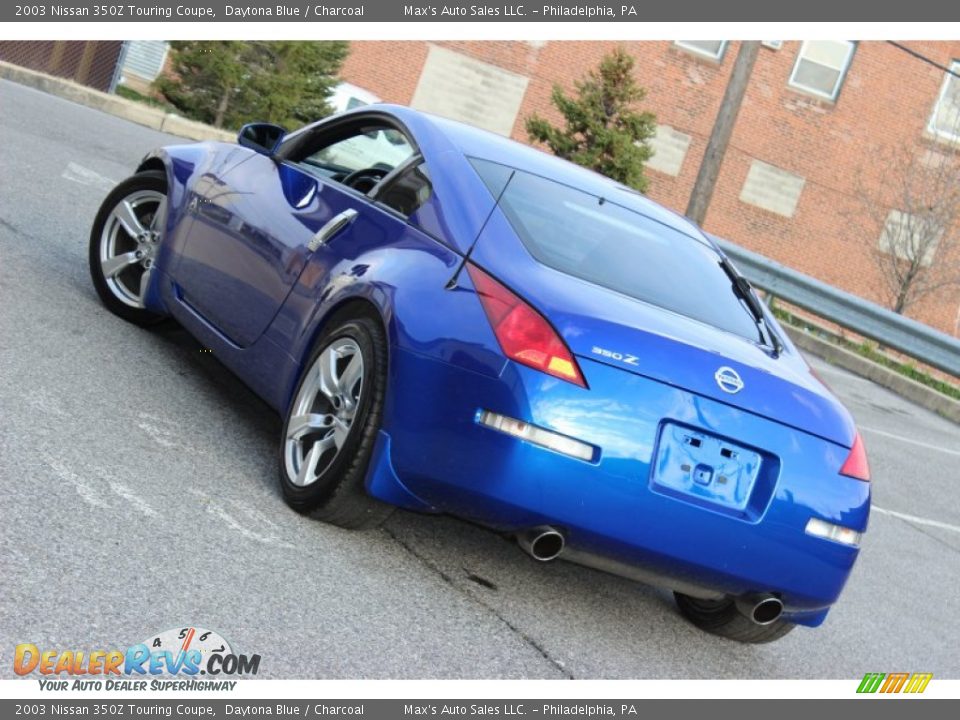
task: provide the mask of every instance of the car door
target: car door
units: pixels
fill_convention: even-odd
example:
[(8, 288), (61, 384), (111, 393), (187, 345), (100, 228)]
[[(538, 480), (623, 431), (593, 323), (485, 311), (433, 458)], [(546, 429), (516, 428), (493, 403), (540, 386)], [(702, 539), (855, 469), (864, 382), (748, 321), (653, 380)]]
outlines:
[(373, 206), (367, 194), (392, 172), (410, 163), (416, 154), (412, 142), (385, 119), (360, 119), (297, 133), (274, 157), (259, 153), (214, 182), (199, 187), (189, 206), (195, 217), (176, 272), (179, 297), (238, 347), (248, 347), (267, 329), (312, 255), (319, 250), (330, 255), (330, 268), (339, 255), (350, 254), (349, 236), (360, 226), (363, 233), (388, 240), (383, 228), (382, 211)]

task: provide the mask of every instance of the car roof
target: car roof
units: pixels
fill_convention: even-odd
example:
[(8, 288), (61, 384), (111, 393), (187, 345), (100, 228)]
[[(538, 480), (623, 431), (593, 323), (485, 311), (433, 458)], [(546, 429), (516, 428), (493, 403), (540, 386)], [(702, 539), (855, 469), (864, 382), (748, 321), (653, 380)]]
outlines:
[(641, 214), (711, 246), (716, 247), (699, 227), (686, 218), (647, 198), (635, 190), (602, 175), (527, 145), (470, 125), (402, 106), (390, 105), (375, 106), (389, 111), (405, 122), (418, 118), (416, 125), (428, 125), (441, 134), (466, 157), (485, 160), (543, 177), (597, 196)]

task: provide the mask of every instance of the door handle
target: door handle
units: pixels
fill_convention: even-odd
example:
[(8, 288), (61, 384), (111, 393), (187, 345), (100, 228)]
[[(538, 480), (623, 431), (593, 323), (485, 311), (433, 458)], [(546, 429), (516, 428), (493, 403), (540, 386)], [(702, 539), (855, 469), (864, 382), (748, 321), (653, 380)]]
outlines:
[(315, 234), (308, 244), (308, 249), (314, 251), (326, 244), (338, 233), (350, 224), (357, 217), (358, 213), (355, 209), (346, 209), (332, 218), (322, 227)]

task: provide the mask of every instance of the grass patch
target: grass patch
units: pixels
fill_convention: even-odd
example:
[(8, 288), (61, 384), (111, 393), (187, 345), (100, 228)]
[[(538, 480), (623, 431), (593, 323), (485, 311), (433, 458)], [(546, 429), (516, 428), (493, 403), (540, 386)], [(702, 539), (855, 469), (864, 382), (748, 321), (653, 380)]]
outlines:
[[(949, 383), (936, 378), (918, 368), (911, 362), (900, 362), (889, 357), (881, 351), (876, 343), (869, 341), (858, 343), (830, 334), (827, 339), (831, 342), (889, 369), (956, 400), (960, 400), (960, 388)], [(790, 312), (776, 306), (772, 311), (778, 320), (793, 327), (806, 331), (810, 331), (822, 337), (824, 333)]]
[(138, 102), (169, 112), (176, 112), (176, 107), (167, 102), (143, 94), (124, 85), (118, 85), (116, 89), (116, 94), (120, 97)]

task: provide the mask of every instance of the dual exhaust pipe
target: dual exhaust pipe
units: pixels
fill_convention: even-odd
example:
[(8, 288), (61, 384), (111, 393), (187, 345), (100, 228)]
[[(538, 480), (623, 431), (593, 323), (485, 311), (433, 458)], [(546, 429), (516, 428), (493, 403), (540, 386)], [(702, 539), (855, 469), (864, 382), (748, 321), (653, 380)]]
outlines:
[[(517, 537), (518, 544), (529, 555), (539, 562), (547, 562), (557, 559), (563, 551), (566, 543), (564, 534), (557, 529), (549, 526), (539, 526), (520, 533)], [(782, 600), (771, 593), (755, 593), (734, 598), (735, 607), (740, 613), (757, 625), (769, 625), (778, 620), (783, 613), (784, 607)]]
[(735, 604), (738, 611), (757, 625), (770, 625), (779, 619), (784, 609), (783, 603), (781, 599), (769, 593), (760, 593), (740, 596), (735, 599)]
[(565, 536), (558, 530), (548, 526), (542, 526), (531, 529), (520, 534), (517, 539), (520, 546), (525, 552), (538, 561), (547, 562), (556, 559), (561, 553), (565, 546)]

